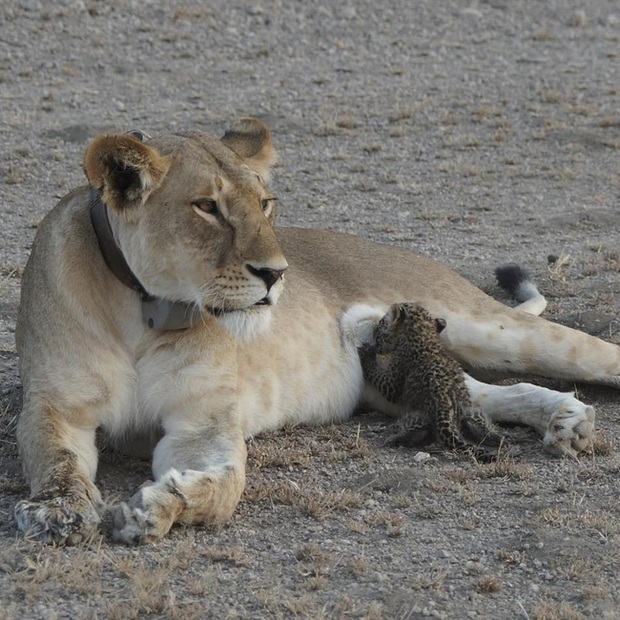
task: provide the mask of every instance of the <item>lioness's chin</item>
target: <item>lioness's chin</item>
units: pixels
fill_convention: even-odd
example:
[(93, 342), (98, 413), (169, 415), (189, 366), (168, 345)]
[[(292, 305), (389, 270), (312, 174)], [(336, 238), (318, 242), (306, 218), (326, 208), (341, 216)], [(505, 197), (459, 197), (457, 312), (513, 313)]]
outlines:
[(272, 322), (272, 310), (270, 306), (263, 305), (259, 306), (253, 306), (245, 309), (229, 311), (222, 314), (217, 317), (220, 322), (234, 338), (245, 341), (252, 340), (267, 332)]

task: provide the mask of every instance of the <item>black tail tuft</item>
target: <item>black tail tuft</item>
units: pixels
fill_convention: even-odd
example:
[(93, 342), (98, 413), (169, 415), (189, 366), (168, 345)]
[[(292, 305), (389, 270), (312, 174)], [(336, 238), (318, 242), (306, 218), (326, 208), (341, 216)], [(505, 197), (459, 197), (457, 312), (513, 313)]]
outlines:
[(499, 286), (508, 291), (513, 297), (519, 297), (520, 289), (524, 283), (532, 282), (531, 274), (528, 271), (516, 264), (513, 263), (495, 268), (495, 273), (497, 280)]

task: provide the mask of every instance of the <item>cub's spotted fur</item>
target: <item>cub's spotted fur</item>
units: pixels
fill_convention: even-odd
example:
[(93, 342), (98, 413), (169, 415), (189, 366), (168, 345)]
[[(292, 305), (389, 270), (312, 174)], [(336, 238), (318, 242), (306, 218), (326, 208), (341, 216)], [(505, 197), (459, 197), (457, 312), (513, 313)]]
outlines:
[[(463, 372), (459, 364), (444, 351), (438, 335), (447, 326), (444, 319), (435, 319), (419, 305), (410, 303), (392, 304), (389, 311), (378, 323), (374, 332), (374, 345), (366, 345), (359, 350), (365, 378), (389, 401), (406, 406), (406, 412), (398, 422), (399, 432), (391, 442), (397, 445), (418, 446), (433, 442), (439, 438), (449, 449), (466, 450), (485, 460), (492, 458), (492, 453), (475, 444), (499, 445), (502, 439), (482, 413), (473, 407), (465, 384)], [(387, 361), (381, 358), (388, 355)]]

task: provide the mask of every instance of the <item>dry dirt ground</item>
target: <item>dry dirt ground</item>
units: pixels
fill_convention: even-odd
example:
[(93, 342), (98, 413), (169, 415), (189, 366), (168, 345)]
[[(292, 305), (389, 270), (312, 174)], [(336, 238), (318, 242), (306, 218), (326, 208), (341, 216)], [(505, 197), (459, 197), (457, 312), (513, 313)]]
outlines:
[[(273, 187), (280, 199), (280, 224), (330, 228), (416, 249), (447, 263), (500, 299), (491, 274), (494, 266), (513, 259), (531, 268), (549, 299), (548, 317), (620, 343), (620, 7), (616, 0), (530, 2), (526, 0), (353, 0), (346, 2), (277, 0), (189, 2), (146, 0), (3, 0), (0, 12), (0, 237), (0, 372), (3, 402), (0, 419), (0, 618), (21, 618), (482, 618), (567, 619), (620, 617), (619, 455), (614, 446), (620, 427), (620, 393), (577, 385), (581, 398), (597, 407), (600, 453), (574, 460), (551, 458), (531, 432), (511, 429), (506, 432), (523, 451), (517, 458), (485, 466), (439, 451), (420, 464), (412, 451), (384, 447), (385, 421), (369, 414), (338, 427), (287, 429), (250, 441), (248, 488), (232, 521), (223, 528), (176, 528), (166, 540), (152, 547), (126, 548), (112, 543), (104, 526), (101, 538), (86, 548), (54, 549), (20, 540), (12, 518), (13, 505), (28, 492), (20, 475), (13, 430), (20, 399), (14, 337), (20, 278), (37, 224), (60, 196), (82, 181), (81, 158), (87, 141), (100, 130), (140, 128), (154, 134), (192, 128), (221, 134), (236, 116), (255, 114), (269, 121), (282, 157)], [(149, 464), (112, 454), (103, 456), (98, 482), (110, 504), (131, 494), (149, 474)]]

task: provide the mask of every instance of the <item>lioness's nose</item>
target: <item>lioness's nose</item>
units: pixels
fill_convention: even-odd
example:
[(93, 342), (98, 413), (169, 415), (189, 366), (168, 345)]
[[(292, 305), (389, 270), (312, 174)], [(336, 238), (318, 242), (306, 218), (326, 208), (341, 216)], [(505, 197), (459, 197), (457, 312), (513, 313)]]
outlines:
[(258, 277), (263, 280), (266, 285), (268, 290), (281, 278), (285, 271), (287, 267), (282, 269), (276, 269), (265, 267), (257, 268), (247, 263), (247, 268), (249, 272), (253, 275)]

